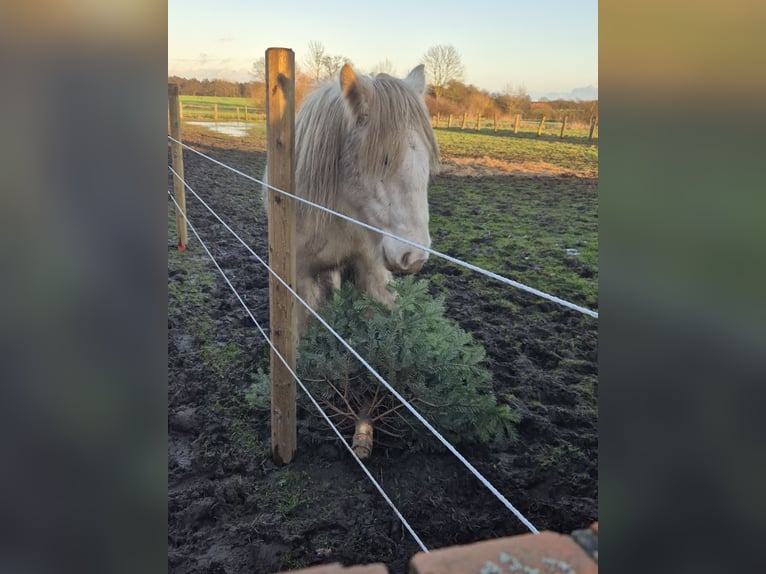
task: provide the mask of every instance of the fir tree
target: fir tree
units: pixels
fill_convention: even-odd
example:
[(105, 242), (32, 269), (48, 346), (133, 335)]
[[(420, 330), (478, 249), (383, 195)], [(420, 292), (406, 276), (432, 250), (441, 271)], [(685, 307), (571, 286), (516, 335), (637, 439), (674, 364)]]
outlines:
[[(426, 280), (415, 281), (409, 277), (391, 282), (390, 288), (396, 293), (396, 305), (392, 310), (346, 284), (319, 312), (329, 323), (402, 396), (451, 443), (506, 441), (514, 438), (513, 425), (520, 418), (506, 404), (497, 404), (491, 388), (491, 375), (484, 365), (485, 350), (454, 322), (444, 316), (444, 299), (430, 297)], [(376, 442), (387, 446), (416, 450), (441, 448), (440, 444), (422, 424), (328, 331), (314, 320), (301, 342), (297, 361), (297, 374), (341, 431), (354, 435), (354, 448), (363, 459), (372, 449), (372, 431), (376, 433)], [(263, 375), (249, 393), (252, 404), (268, 405), (268, 379)], [(325, 436), (330, 430), (318, 416), (301, 420), (314, 436)], [(299, 391), (299, 403), (313, 411), (313, 407), (303, 393)]]

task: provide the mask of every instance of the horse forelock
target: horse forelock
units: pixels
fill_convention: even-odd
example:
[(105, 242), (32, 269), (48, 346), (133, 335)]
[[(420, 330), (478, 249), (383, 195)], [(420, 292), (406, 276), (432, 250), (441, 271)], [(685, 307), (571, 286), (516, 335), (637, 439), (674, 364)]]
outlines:
[[(372, 88), (368, 95), (366, 118), (359, 122), (357, 118), (351, 117), (337, 83), (327, 84), (312, 92), (305, 101), (296, 119), (296, 193), (311, 201), (342, 212), (342, 199), (343, 174), (351, 173), (362, 179), (379, 180), (387, 170), (397, 170), (400, 166), (408, 145), (406, 133), (411, 130), (418, 134), (428, 151), (430, 173), (438, 171), (440, 161), (438, 148), (424, 102), (401, 80), (383, 74), (372, 78), (366, 78)], [(324, 227), (331, 215), (306, 206), (300, 208), (305, 216), (316, 218), (317, 228)]]

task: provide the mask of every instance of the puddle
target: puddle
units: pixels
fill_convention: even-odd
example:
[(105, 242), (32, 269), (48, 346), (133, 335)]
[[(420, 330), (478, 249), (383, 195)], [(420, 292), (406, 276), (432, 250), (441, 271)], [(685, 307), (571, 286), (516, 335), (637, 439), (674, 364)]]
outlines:
[(252, 124), (250, 123), (239, 121), (214, 122), (196, 121), (191, 121), (187, 124), (206, 127), (207, 129), (226, 135), (237, 137), (243, 137), (249, 135)]

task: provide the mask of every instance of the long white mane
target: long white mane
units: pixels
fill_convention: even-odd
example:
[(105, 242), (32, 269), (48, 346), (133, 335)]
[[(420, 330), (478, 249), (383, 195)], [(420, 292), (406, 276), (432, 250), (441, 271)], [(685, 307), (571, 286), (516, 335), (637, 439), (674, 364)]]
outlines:
[[(421, 136), (429, 155), (429, 171), (434, 174), (440, 168), (439, 149), (430, 125), (430, 120), (424, 101), (404, 81), (385, 74), (380, 74), (371, 78), (364, 78), (371, 88), (363, 113), (358, 115), (351, 113), (337, 81), (323, 85), (308, 96), (296, 117), (296, 195), (341, 212), (341, 190), (344, 180), (351, 178), (364, 178), (381, 179), (387, 170), (398, 171), (407, 145), (406, 132), (412, 129)], [(302, 204), (297, 208), (302, 211), (301, 216), (317, 218), (316, 224), (318, 228), (324, 227), (330, 215)]]

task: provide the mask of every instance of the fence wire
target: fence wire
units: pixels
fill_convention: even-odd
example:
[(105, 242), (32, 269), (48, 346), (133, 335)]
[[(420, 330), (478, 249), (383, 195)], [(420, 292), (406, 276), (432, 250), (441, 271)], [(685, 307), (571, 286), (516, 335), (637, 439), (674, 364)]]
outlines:
[(451, 262), (455, 264), (486, 276), (505, 284), (535, 295), (563, 306), (598, 319), (597, 312), (516, 281), (430, 248), (355, 219), (326, 207), (282, 190), (219, 161), (175, 139), (171, 136), (167, 136), (169, 140), (176, 143), (206, 159), (247, 179), (300, 202), (348, 221), (374, 232), (401, 242)]
[[(403, 525), (424, 552), (429, 552), (428, 548), (403, 516), (391, 499), (349, 445), (340, 432), (314, 398), (297, 375), (274, 345), (264, 330), (256, 319), (211, 252), (172, 195), (170, 191), (167, 192), (175, 205), (178, 212), (182, 214), (184, 219), (203, 248), (260, 333), (278, 358), (308, 397), (311, 402), (328, 424), (357, 463), (392, 509)], [(190, 191), (194, 192), (187, 186)]]
[(509, 510), (532, 532), (536, 534), (539, 532), (535, 526), (501, 493), (445, 438), (395, 389), (340, 335), (303, 299), (243, 240), (239, 236), (175, 171), (172, 167), (167, 167), (172, 173), (194, 196), (273, 276), (344, 346), (388, 391), (400, 401), (405, 408), (427, 428), (442, 445), (446, 448)]

